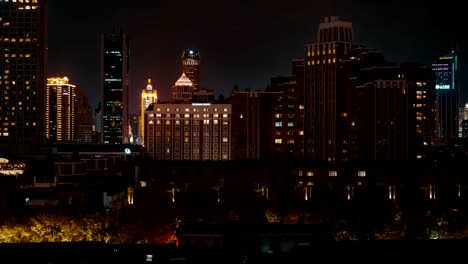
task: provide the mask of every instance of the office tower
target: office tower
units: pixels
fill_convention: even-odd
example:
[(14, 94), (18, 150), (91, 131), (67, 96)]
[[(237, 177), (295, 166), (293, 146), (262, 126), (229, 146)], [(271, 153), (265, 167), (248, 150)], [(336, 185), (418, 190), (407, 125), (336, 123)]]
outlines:
[(76, 85), (69, 84), (69, 79), (66, 77), (55, 77), (51, 78), (47, 78), (46, 101), (45, 121), (46, 125), (46, 137), (48, 142), (54, 143), (62, 141), (69, 142), (76, 140), (76, 128), (75, 123), (76, 119), (75, 93)]
[(149, 105), (153, 103), (157, 103), (158, 98), (157, 91), (155, 88), (154, 90), (151, 82), (151, 78), (148, 78), (147, 84), (145, 89), (143, 89), (141, 93), (140, 112), (139, 132), (138, 133), (141, 144), (144, 142), (143, 136), (144, 138), (144, 125), (145, 111), (148, 107)]
[(190, 80), (191, 81), (193, 86), (194, 92), (198, 91), (200, 88), (200, 55), (198, 51), (190, 50), (182, 52), (182, 71)]
[(458, 136), (459, 131), (458, 126), (459, 126), (458, 109), (462, 106), (459, 102), (460, 91), (459, 80), (458, 55), (454, 49), (450, 54), (438, 58), (432, 65), (432, 69), (435, 74), (436, 105), (437, 125), (437, 143), (439, 144), (446, 145), (452, 143)]
[(44, 74), (46, 49), (46, 13), (47, 5), (45, 0), (33, 0), (29, 1), (0, 1), (0, 71), (2, 75), (0, 81), (0, 153), (24, 153), (34, 151), (37, 144), (43, 144), (45, 140), (44, 116), (46, 79)]
[(100, 50), (100, 72), (101, 94), (102, 129), (101, 140), (102, 143), (115, 144), (125, 144), (129, 142), (128, 119), (128, 98), (129, 76), (129, 41), (126, 33), (101, 33), (100, 40), (101, 47)]
[(345, 133), (345, 131), (353, 130), (352, 122), (356, 122), (355, 117), (348, 115), (352, 109), (349, 109), (349, 94), (346, 89), (350, 86), (346, 84), (349, 80), (342, 70), (342, 60), (349, 57), (349, 52), (359, 46), (354, 41), (352, 23), (340, 20), (337, 16), (327, 17), (320, 23), (317, 38), (317, 43), (306, 45), (305, 49), (304, 92), (305, 97), (304, 144), (305, 158), (311, 160), (334, 161), (348, 161), (348, 143), (352, 144), (348, 137), (349, 133)]
[(146, 125), (144, 138), (145, 151), (148, 157), (160, 160), (231, 160), (231, 104), (192, 103), (180, 103), (178, 104), (151, 104), (145, 112), (145, 121)]
[(184, 74), (186, 73), (182, 73), (181, 77), (176, 81), (172, 89), (172, 100), (170, 100), (174, 103), (187, 102), (191, 102), (193, 97), (193, 93), (194, 89), (192, 81)]

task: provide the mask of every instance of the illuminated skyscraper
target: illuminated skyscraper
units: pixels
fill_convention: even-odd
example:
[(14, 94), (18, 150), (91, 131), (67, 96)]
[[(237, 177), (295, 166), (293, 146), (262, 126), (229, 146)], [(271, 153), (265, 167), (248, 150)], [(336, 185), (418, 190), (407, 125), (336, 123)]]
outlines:
[(452, 53), (438, 58), (432, 65), (432, 69), (435, 74), (436, 106), (436, 125), (437, 141), (442, 144), (447, 144), (454, 141), (458, 137), (459, 129), (458, 130), (459, 122), (459, 108), (462, 106), (459, 102), (459, 97), (460, 93), (459, 82), (458, 55), (456, 51), (452, 51)]
[(141, 145), (144, 141), (144, 130), (145, 124), (144, 119), (145, 121), (145, 116), (144, 114), (149, 105), (153, 103), (157, 103), (158, 98), (156, 89), (153, 89), (150, 78), (148, 78), (148, 82), (146, 88), (142, 90), (141, 96), (140, 111), (139, 133), (139, 139), (141, 143)]
[(31, 0), (29, 1), (0, 1), (0, 70), (1, 74), (0, 81), (0, 152), (6, 153), (10, 152), (21, 153), (33, 151), (36, 144), (41, 144), (45, 142), (44, 115), (44, 92), (46, 85), (44, 73), (45, 65), (46, 37), (46, 1), (40, 0)]
[(199, 52), (192, 50), (187, 50), (189, 51), (184, 51), (182, 55), (182, 72), (189, 78), (192, 83), (194, 91), (195, 92), (199, 90), (200, 88), (200, 56)]
[(47, 78), (46, 101), (46, 116), (45, 120), (46, 126), (46, 137), (49, 142), (54, 143), (60, 141), (74, 141), (76, 133), (75, 118), (76, 118), (75, 111), (75, 85), (69, 84), (69, 79), (66, 77)]
[(101, 142), (115, 144), (124, 143), (128, 143), (129, 139), (128, 108), (129, 66), (129, 43), (126, 33), (101, 33), (100, 68), (102, 126)]

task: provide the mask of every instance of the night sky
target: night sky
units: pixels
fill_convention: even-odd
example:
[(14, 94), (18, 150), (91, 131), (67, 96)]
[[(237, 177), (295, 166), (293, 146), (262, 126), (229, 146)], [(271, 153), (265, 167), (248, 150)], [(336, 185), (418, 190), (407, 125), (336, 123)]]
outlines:
[[(91, 0), (71, 1), (49, 0), (48, 17), (48, 76), (67, 76), (71, 83), (82, 87), (88, 97), (91, 107), (96, 108), (99, 101), (99, 65), (99, 32), (111, 32), (119, 28), (128, 33), (130, 40), (130, 113), (137, 113), (140, 93), (146, 85), (146, 80), (149, 72), (160, 100), (169, 100), (171, 88), (181, 74), (181, 54), (184, 49), (197, 49), (201, 56), (201, 86), (228, 97), (236, 83), (242, 91), (247, 87), (262, 90), (269, 84), (271, 76), (291, 74), (291, 60), (303, 57), (304, 45), (315, 42), (318, 25), (325, 16), (335, 15), (352, 22), (356, 41), (372, 49), (383, 51), (387, 59), (394, 62), (408, 61), (429, 64), (437, 57), (450, 52), (458, 40), (463, 64), (468, 30), (464, 25), (462, 9), (455, 0), (435, 1), (410, 0), (382, 1), (369, 0), (361, 1), (329, 0), (325, 1), (299, 0), (280, 1), (276, 0), (227, 1), (201, 0), (197, 1), (151, 0)], [(468, 67), (462, 65), (464, 74)]]

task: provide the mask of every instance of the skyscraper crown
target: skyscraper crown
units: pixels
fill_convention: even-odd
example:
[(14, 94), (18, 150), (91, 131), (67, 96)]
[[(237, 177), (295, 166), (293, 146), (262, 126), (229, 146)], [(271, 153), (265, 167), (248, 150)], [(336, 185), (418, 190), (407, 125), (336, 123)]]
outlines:
[(317, 37), (318, 43), (335, 42), (333, 41), (349, 42), (354, 43), (354, 38), (353, 31), (351, 22), (341, 20), (338, 16), (329, 16), (324, 18), (323, 22), (320, 23), (318, 32)]

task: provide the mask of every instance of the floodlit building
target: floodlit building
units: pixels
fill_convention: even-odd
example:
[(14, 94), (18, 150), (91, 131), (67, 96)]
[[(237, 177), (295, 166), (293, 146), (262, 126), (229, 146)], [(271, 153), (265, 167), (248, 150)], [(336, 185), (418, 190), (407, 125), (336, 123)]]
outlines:
[(146, 88), (142, 90), (141, 94), (140, 111), (139, 132), (139, 140), (142, 144), (144, 141), (144, 131), (145, 125), (144, 127), (145, 121), (144, 123), (145, 115), (145, 111), (149, 106), (150, 105), (154, 103), (157, 103), (158, 99), (157, 90), (153, 88), (150, 77), (148, 80)]
[(66, 77), (54, 77), (47, 79), (46, 100), (45, 122), (46, 124), (46, 137), (49, 142), (56, 142), (65, 141), (70, 142), (75, 140), (76, 132), (77, 133), (75, 124), (76, 120), (75, 107), (75, 85), (69, 84), (69, 79)]
[(152, 104), (145, 112), (145, 153), (148, 157), (160, 160), (231, 160), (231, 104), (193, 103), (181, 103), (179, 104)]

